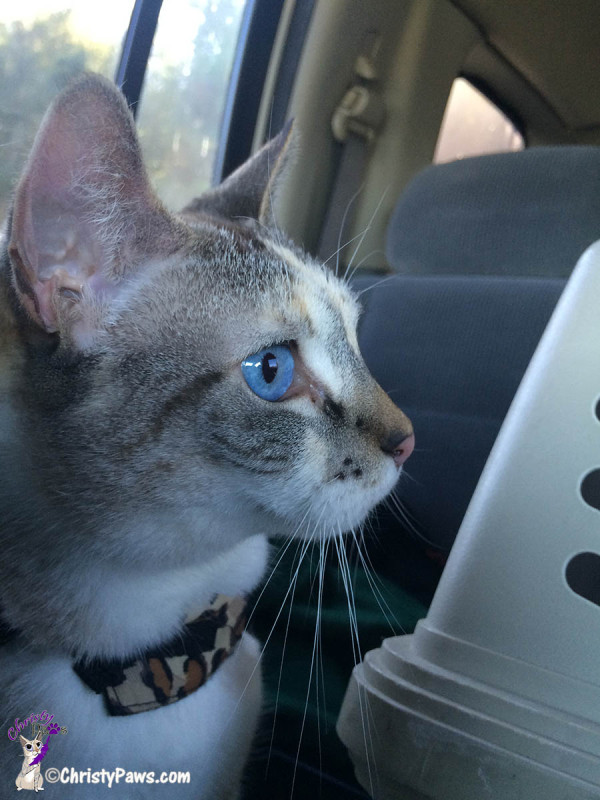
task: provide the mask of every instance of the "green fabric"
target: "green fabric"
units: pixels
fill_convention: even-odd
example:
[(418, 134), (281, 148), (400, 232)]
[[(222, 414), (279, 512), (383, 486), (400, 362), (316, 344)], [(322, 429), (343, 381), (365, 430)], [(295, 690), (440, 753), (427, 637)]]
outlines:
[[(313, 793), (316, 786), (321, 798), (339, 798), (345, 795), (331, 779), (345, 782), (359, 792), (349, 759), (335, 732), (335, 723), (355, 661), (349, 619), (348, 601), (335, 551), (330, 553), (324, 564), (321, 603), (321, 654), (317, 664), (313, 660), (310, 692), (308, 687), (315, 639), (319, 590), (319, 556), (316, 547), (307, 553), (299, 570), (284, 651), (291, 593), (275, 627), (273, 626), (297, 568), (293, 544), (277, 566), (261, 597), (255, 596), (256, 605), (251, 623), (252, 632), (266, 645), (263, 660), (267, 710), (276, 711), (274, 722), (269, 714), (260, 737), (247, 797), (290, 798), (296, 757), (301, 762), (296, 775), (294, 798), (301, 798)], [(378, 602), (365, 568), (347, 543), (361, 653), (360, 660), (368, 650), (379, 647), (384, 638), (397, 634), (412, 632), (417, 621), (426, 615), (427, 607), (391, 581), (380, 577), (374, 578), (381, 596)], [(386, 610), (391, 623), (386, 618), (380, 605)]]

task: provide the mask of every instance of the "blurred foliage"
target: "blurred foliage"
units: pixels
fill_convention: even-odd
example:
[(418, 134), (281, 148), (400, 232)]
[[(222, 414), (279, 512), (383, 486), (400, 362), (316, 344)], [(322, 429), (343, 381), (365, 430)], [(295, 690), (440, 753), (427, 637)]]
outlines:
[[(147, 167), (160, 196), (169, 207), (178, 209), (211, 185), (214, 159), (218, 144), (223, 111), (243, 5), (239, 0), (191, 0), (190, 4), (205, 18), (195, 34), (192, 62), (184, 69), (178, 66), (157, 64), (158, 59), (151, 58), (139, 114), (139, 132)], [(160, 24), (157, 33), (157, 44), (160, 45)], [(168, 13), (170, 7), (166, 4), (161, 13)]]
[(114, 50), (109, 47), (104, 49), (75, 40), (69, 26), (69, 11), (64, 11), (36, 20), (28, 26), (20, 22), (0, 25), (0, 216), (4, 218), (13, 187), (44, 113), (54, 96), (78, 74), (87, 69), (109, 74), (114, 58)]
[[(189, 6), (198, 12), (199, 25), (194, 39), (193, 56), (189, 65), (169, 63), (156, 54), (151, 57), (139, 111), (139, 131), (148, 171), (160, 195), (167, 204), (177, 210), (211, 184), (213, 162), (218, 140), (227, 87), (238, 33), (243, 0), (189, 0)], [(0, 25), (0, 218), (4, 218), (9, 206), (12, 191), (44, 113), (54, 96), (79, 73), (88, 69), (114, 78), (122, 31), (115, 31), (115, 46), (100, 46), (77, 38), (70, 26), (69, 11), (61, 11), (26, 25), (21, 22)], [(173, 12), (166, 2), (161, 15)], [(160, 20), (156, 43), (160, 45)], [(189, 31), (182, 31), (182, 38), (191, 36)]]

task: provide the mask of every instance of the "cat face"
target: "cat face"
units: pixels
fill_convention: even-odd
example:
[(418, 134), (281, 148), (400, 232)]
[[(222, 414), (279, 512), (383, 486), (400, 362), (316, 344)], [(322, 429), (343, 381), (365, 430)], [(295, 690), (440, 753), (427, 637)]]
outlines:
[(169, 542), (169, 553), (195, 549), (194, 519), (213, 527), (214, 540), (222, 543), (255, 532), (329, 535), (359, 526), (372, 507), (391, 490), (414, 443), (410, 422), (369, 375), (355, 338), (359, 307), (348, 287), (284, 239), (272, 223), (271, 198), (288, 154), (289, 131), (285, 131), (220, 187), (191, 204), (177, 217), (169, 215), (153, 196), (145, 176), (132, 123), (118, 93), (101, 79), (87, 78), (61, 96), (48, 115), (17, 191), (9, 244), (18, 322), (27, 355), (19, 389), (27, 438), (33, 443), (31, 456), (48, 504), (61, 503), (67, 513), (92, 526), (109, 518), (116, 548), (123, 530), (138, 520), (137, 550), (157, 550), (156, 530), (141, 519), (177, 518), (186, 534), (180, 543)]
[(39, 733), (34, 740), (27, 740), (24, 736), (20, 735), (19, 740), (23, 749), (23, 755), (26, 757), (34, 757), (38, 755), (41, 749), (42, 745), (41, 735)]

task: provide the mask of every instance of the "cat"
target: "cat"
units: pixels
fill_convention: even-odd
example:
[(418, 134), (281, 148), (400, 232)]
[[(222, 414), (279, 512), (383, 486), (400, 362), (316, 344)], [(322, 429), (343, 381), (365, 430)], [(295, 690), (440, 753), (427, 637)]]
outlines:
[(24, 759), (21, 770), (15, 782), (18, 791), (23, 789), (32, 790), (36, 792), (43, 791), (43, 777), (42, 777), (39, 763), (32, 766), (31, 762), (36, 759), (39, 754), (42, 747), (42, 740), (41, 733), (38, 732), (36, 736), (33, 740), (29, 740), (20, 734), (19, 739), (22, 746)]
[[(369, 374), (359, 352), (356, 331), (359, 306), (348, 286), (286, 239), (275, 223), (273, 202), (294, 148), (289, 126), (220, 185), (172, 216), (157, 200), (146, 175), (132, 118), (118, 89), (101, 77), (86, 75), (60, 94), (47, 113), (15, 191), (0, 267), (0, 607), (13, 639), (0, 648), (0, 699), (5, 722), (42, 709), (68, 723), (69, 735), (53, 753), (54, 765), (80, 771), (81, 783), (60, 783), (61, 799), (95, 796), (107, 787), (90, 779), (93, 770), (188, 772), (190, 781), (171, 790), (179, 798), (236, 799), (261, 708), (259, 643), (243, 629), (243, 599), (263, 580), (270, 560), (267, 537), (285, 534), (303, 538), (335, 536), (360, 525), (373, 507), (392, 490), (415, 443), (411, 424)], [(132, 799), (159, 796), (155, 787), (129, 782), (113, 782), (111, 796)], [(12, 771), (15, 744), (5, 739), (0, 751), (0, 782)], [(160, 647), (188, 640), (195, 629), (210, 643), (191, 642), (169, 659)]]

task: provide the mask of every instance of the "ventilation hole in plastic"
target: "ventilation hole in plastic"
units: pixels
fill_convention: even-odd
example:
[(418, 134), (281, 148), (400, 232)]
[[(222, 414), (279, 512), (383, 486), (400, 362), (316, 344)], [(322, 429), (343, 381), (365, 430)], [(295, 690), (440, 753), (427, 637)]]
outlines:
[(595, 469), (587, 474), (582, 481), (580, 488), (580, 492), (582, 497), (587, 504), (600, 511), (600, 469)]
[(584, 552), (573, 557), (567, 565), (565, 575), (567, 583), (573, 592), (596, 605), (600, 606), (600, 555), (590, 552)]
[(600, 399), (598, 399), (598, 400), (595, 407), (595, 414), (598, 420), (600, 420)]

